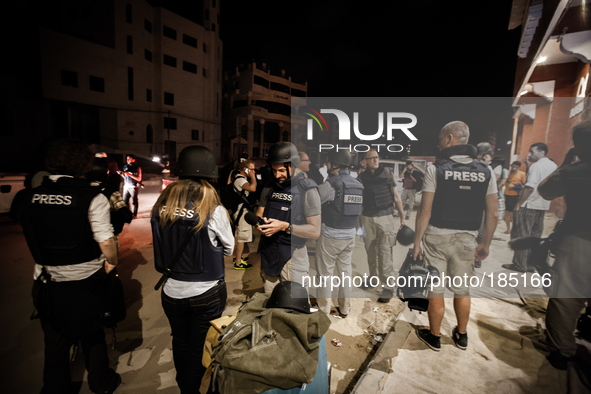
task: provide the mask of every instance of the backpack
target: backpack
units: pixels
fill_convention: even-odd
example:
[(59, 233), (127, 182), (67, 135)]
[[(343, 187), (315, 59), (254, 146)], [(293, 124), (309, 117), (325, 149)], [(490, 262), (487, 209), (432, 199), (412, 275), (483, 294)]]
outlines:
[(213, 392), (225, 393), (258, 393), (275, 388), (288, 389), (313, 382), (317, 369), (320, 349), (320, 339), (330, 327), (330, 320), (324, 312), (320, 311), (308, 314), (288, 309), (274, 308), (265, 308), (271, 294), (256, 293), (250, 301), (242, 306), (235, 320), (223, 328), (219, 342), (213, 349), (213, 362), (210, 366), (212, 373)]
[(240, 204), (245, 203), (247, 207), (251, 205), (250, 204), (245, 194), (245, 191), (243, 190), (239, 192), (236, 188), (234, 184), (235, 180), (241, 177), (245, 178), (237, 172), (233, 172), (231, 178), (231, 182), (224, 187), (220, 191), (220, 199), (225, 208), (227, 209), (231, 217), (237, 211)]
[(424, 179), (424, 174), (420, 171), (418, 170), (413, 172), (413, 177), (415, 178), (416, 182), (415, 187), (417, 191), (421, 191), (423, 187)]

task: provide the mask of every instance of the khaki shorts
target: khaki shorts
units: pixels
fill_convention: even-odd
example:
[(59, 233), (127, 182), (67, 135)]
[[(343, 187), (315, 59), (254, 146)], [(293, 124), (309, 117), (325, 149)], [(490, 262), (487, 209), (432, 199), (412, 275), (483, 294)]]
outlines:
[[(440, 294), (443, 293), (446, 287), (455, 294), (460, 295), (465, 295), (469, 293), (469, 283), (470, 277), (474, 275), (473, 266), (475, 257), (474, 255), (476, 246), (477, 246), (474, 235), (466, 233), (458, 233), (446, 235), (425, 235), (423, 239), (425, 261), (429, 265), (433, 266), (439, 270), (440, 276), (444, 273), (445, 276), (452, 279), (450, 284), (448, 279), (444, 280), (445, 286), (434, 287), (432, 293)], [(452, 283), (455, 276), (462, 278), (461, 285), (457, 286)], [(463, 280), (466, 273), (468, 280)], [(459, 279), (457, 279), (455, 284), (459, 284)]]
[[(236, 242), (245, 243), (252, 242), (253, 234), (253, 230), (251, 225), (245, 221), (245, 216), (248, 210), (244, 209), (241, 217), (237, 224), (235, 234), (235, 238)], [(234, 214), (234, 221), (240, 210)]]

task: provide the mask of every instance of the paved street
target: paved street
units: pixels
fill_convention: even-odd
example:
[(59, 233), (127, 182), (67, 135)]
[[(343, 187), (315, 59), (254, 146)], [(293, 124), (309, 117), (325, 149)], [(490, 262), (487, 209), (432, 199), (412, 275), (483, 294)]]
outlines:
[[(154, 269), (151, 230), (149, 221), (150, 211), (159, 194), (159, 181), (151, 181), (140, 192), (140, 207), (138, 218), (125, 227), (120, 237), (119, 274), (123, 282), (128, 310), (127, 317), (116, 330), (116, 347), (109, 350), (111, 364), (122, 376), (123, 384), (116, 393), (138, 393), (155, 392), (167, 394), (179, 392), (174, 379), (175, 372), (172, 360), (170, 328), (161, 306), (160, 293), (153, 289), (160, 276)], [(1, 355), (4, 362), (3, 377), (0, 381), (0, 393), (38, 393), (42, 387), (43, 335), (39, 322), (30, 320), (33, 307), (30, 294), (32, 283), (33, 261), (19, 225), (5, 217), (0, 219), (0, 249), (2, 253), (3, 280), (0, 292), (2, 296), (0, 305), (4, 323), (0, 328), (2, 336)], [(377, 294), (371, 293), (372, 299), (360, 298), (353, 301), (351, 314), (346, 320), (331, 316), (332, 324), (326, 339), (339, 338), (343, 343), (342, 347), (328, 346), (328, 356), (333, 365), (333, 392), (344, 392), (352, 380), (361, 374), (360, 367), (376, 349), (378, 342), (372, 339), (371, 334), (387, 332), (403, 305), (396, 298), (389, 304), (379, 304), (376, 300)], [(228, 286), (228, 299), (226, 313), (231, 313), (257, 291), (262, 291), (262, 283), (259, 273), (260, 257), (253, 253), (250, 257), (254, 267), (248, 270), (233, 270), (231, 258), (226, 258), (226, 279)], [(80, 353), (73, 363), (73, 381), (84, 381), (80, 393), (89, 394), (82, 358)], [(354, 256), (354, 273), (368, 272), (363, 244), (358, 238)], [(394, 249), (401, 260), (407, 250), (398, 245)], [(112, 332), (107, 331), (107, 343), (111, 344)], [(258, 237), (250, 246), (256, 248)], [(313, 252), (314, 242), (308, 245)]]
[[(111, 365), (122, 375), (123, 383), (117, 393), (178, 393), (172, 359), (170, 327), (161, 307), (160, 294), (153, 289), (160, 275), (154, 270), (151, 231), (149, 222), (150, 210), (159, 195), (159, 181), (152, 181), (140, 194), (140, 211), (137, 219), (127, 225), (120, 237), (119, 273), (124, 284), (128, 314), (116, 331), (117, 344), (110, 351)], [(38, 393), (42, 385), (43, 337), (39, 322), (29, 320), (33, 308), (30, 295), (32, 280), (33, 262), (19, 225), (6, 218), (0, 218), (0, 247), (2, 254), (3, 281), (0, 289), (3, 323), (0, 329), (3, 340), (0, 346), (3, 364), (3, 377), (0, 381), (0, 393)], [(356, 290), (351, 313), (346, 320), (331, 315), (331, 329), (326, 333), (328, 358), (333, 365), (331, 392), (341, 393), (350, 391), (360, 378), (366, 379), (365, 367), (380, 344), (372, 334), (388, 334), (405, 305), (395, 298), (388, 304), (377, 304), (375, 293), (362, 293)], [(250, 257), (254, 267), (245, 271), (232, 269), (231, 258), (226, 259), (226, 280), (228, 284), (228, 299), (226, 313), (233, 312), (254, 293), (263, 289), (259, 273), (259, 256), (253, 253)], [(422, 349), (411, 333), (395, 346), (388, 339), (388, 348), (382, 347), (378, 352), (378, 359), (396, 357), (399, 349), (411, 347), (405, 361), (397, 360), (399, 367), (435, 360), (429, 352), (413, 353), (414, 347)], [(508, 236), (501, 234), (505, 224), (500, 224), (491, 248), (491, 256), (476, 273), (482, 274), (485, 270), (500, 272), (500, 265), (512, 257), (506, 243)], [(484, 307), (483, 312), (474, 314), (471, 323), (480, 326), (488, 324), (480, 318), (494, 319), (520, 303), (517, 292), (506, 288), (503, 292), (496, 289), (496, 297), (509, 298), (505, 306)], [(367, 272), (367, 264), (362, 240), (358, 237), (353, 257), (354, 275)], [(81, 353), (73, 363), (73, 380), (83, 382), (80, 394), (90, 394), (86, 380)], [(426, 316), (406, 312), (400, 318), (404, 323), (398, 324), (396, 330), (426, 324)], [(399, 245), (394, 247), (395, 261), (401, 263), (408, 249)], [(539, 296), (541, 290), (530, 288), (522, 291), (525, 297)], [(530, 355), (543, 364), (543, 356), (529, 345)], [(545, 234), (551, 230), (555, 220), (552, 215), (547, 215)], [(393, 384), (401, 377), (390, 370), (388, 384)], [(342, 340), (343, 347), (335, 347), (329, 344), (332, 338)], [(111, 343), (113, 334), (107, 330), (107, 343)], [(474, 302), (476, 311), (485, 299)], [(523, 392), (512, 385), (510, 392)], [(309, 242), (308, 247), (313, 253), (314, 243)], [(537, 318), (544, 316), (537, 312), (534, 325)], [(446, 319), (454, 319), (450, 313)], [(414, 212), (410, 224), (414, 223)], [(481, 373), (487, 370), (483, 365)]]

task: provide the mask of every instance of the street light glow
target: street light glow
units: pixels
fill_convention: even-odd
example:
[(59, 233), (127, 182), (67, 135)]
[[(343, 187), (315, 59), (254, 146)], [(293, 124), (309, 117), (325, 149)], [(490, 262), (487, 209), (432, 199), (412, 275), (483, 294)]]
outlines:
[(547, 60), (547, 57), (545, 56), (540, 57), (537, 61), (536, 64), (538, 64), (542, 63)]

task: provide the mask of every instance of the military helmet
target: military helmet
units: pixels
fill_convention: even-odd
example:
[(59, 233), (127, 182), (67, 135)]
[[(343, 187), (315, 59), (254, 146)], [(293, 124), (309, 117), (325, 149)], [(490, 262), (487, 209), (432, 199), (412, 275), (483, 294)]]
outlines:
[(413, 243), (415, 237), (415, 233), (411, 228), (407, 226), (403, 226), (398, 232), (396, 236), (397, 242), (404, 246), (407, 246)]
[(284, 141), (276, 143), (270, 147), (267, 160), (269, 164), (278, 163), (286, 163), (291, 162), (293, 167), (297, 167), (300, 166), (301, 162), (297, 149), (291, 142)]
[(349, 151), (345, 150), (339, 150), (330, 153), (328, 158), (331, 164), (337, 166), (345, 167), (349, 167), (351, 162), (351, 154)]
[(308, 292), (302, 285), (296, 282), (289, 281), (285, 281), (276, 285), (272, 292), (272, 293), (267, 302), (266, 307), (269, 308), (276, 308), (291, 309), (305, 313), (311, 313), (308, 298)]
[(180, 153), (175, 169), (175, 175), (182, 177), (193, 177), (214, 178), (218, 178), (218, 169), (213, 152), (204, 146), (193, 145), (185, 148)]

